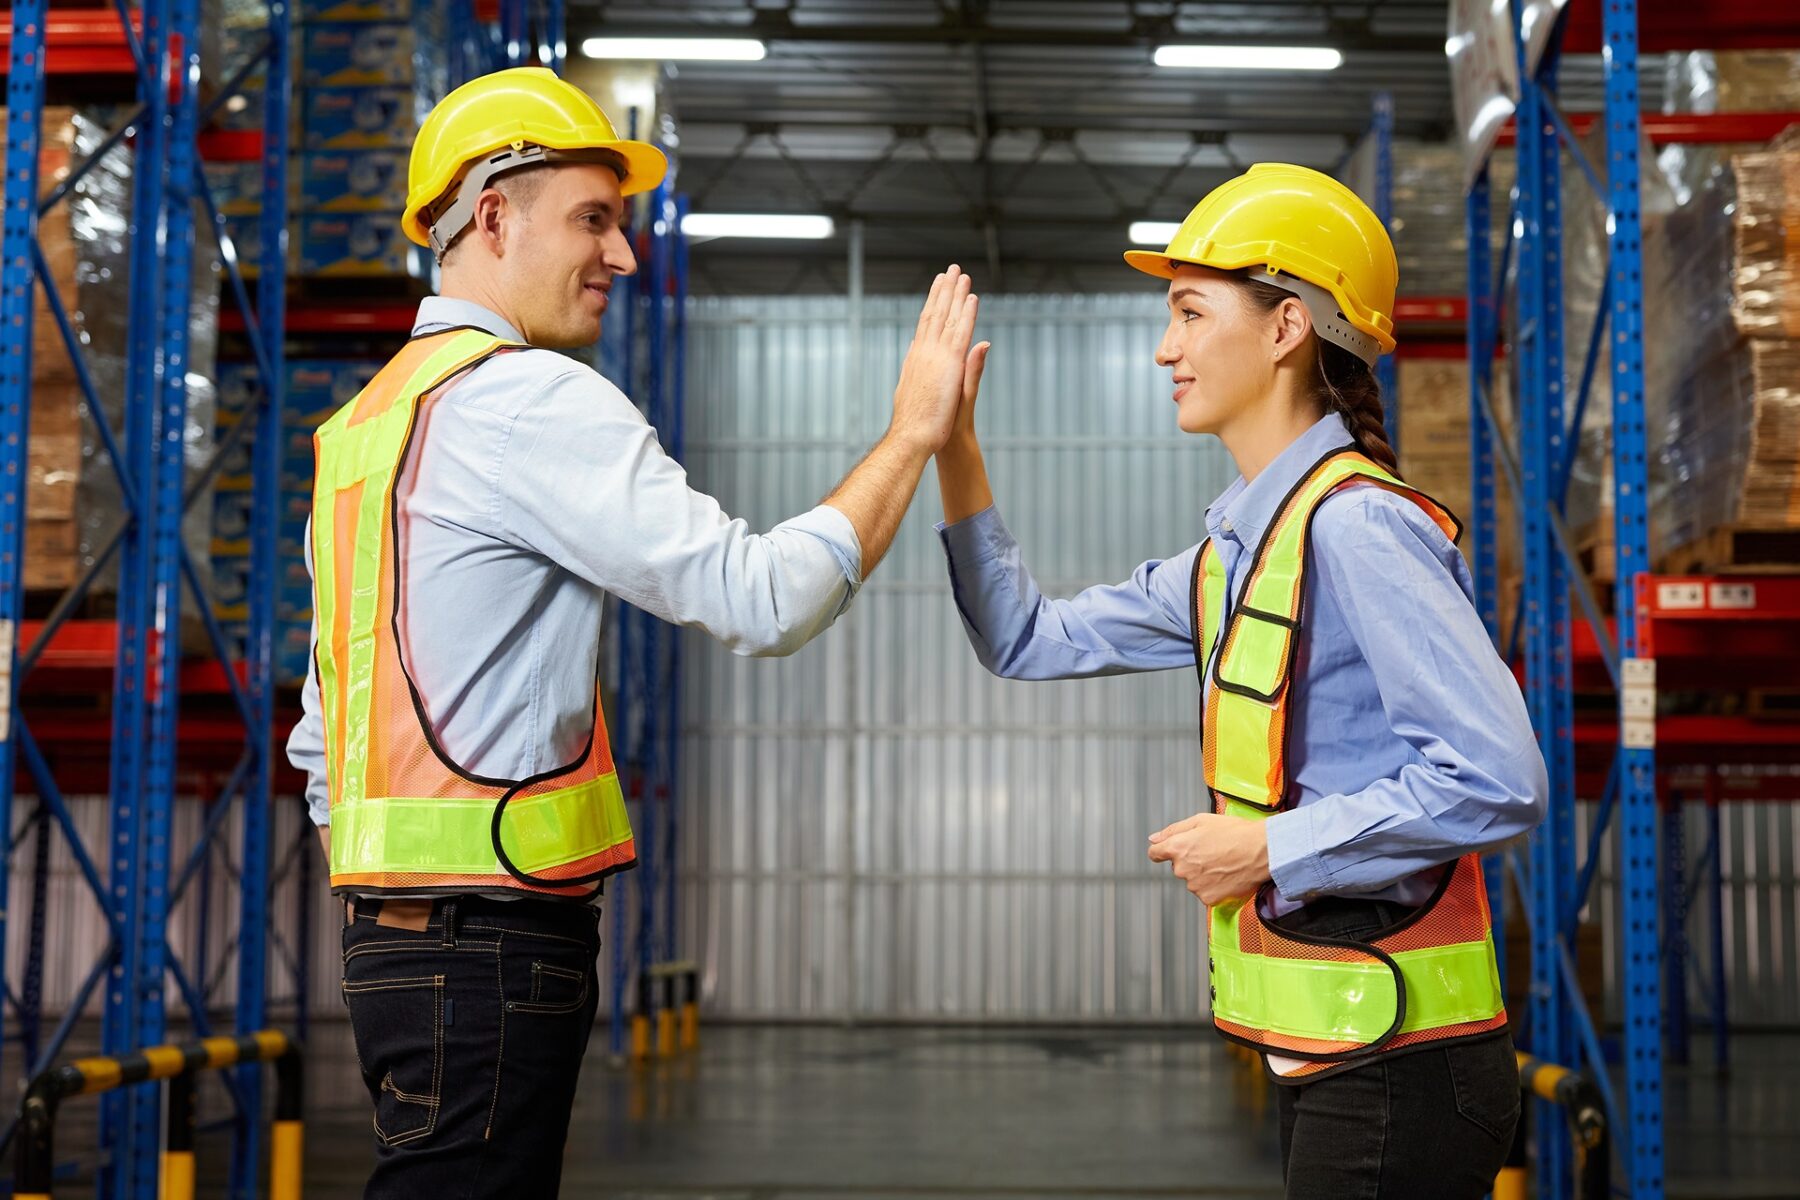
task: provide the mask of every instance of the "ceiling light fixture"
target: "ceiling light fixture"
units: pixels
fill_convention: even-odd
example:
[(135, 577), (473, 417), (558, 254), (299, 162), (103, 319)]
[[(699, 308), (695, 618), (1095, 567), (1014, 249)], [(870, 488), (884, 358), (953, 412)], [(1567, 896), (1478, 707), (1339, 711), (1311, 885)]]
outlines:
[(761, 61), (767, 53), (764, 43), (757, 39), (726, 38), (638, 37), (592, 37), (582, 41), (582, 52), (587, 58), (620, 60), (709, 61)]
[(1343, 63), (1342, 52), (1329, 47), (1279, 46), (1245, 46), (1188, 44), (1159, 46), (1154, 52), (1153, 61), (1158, 67), (1194, 69), (1253, 71), (1267, 70), (1334, 70)]
[(703, 238), (739, 237), (750, 238), (819, 240), (832, 237), (836, 231), (833, 219), (826, 215), (784, 214), (687, 213), (682, 219), (682, 232), (689, 237)]
[(1130, 242), (1137, 245), (1164, 247), (1173, 239), (1179, 228), (1179, 222), (1137, 221), (1130, 224), (1128, 233)]

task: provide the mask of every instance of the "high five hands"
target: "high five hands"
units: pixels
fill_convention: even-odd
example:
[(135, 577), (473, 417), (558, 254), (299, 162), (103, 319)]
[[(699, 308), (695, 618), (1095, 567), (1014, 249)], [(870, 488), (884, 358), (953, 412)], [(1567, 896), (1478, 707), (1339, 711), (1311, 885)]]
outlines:
[(1167, 827), (1149, 836), (1150, 861), (1170, 863), (1174, 875), (1208, 907), (1226, 900), (1251, 897), (1271, 877), (1264, 822), (1202, 812)]
[(979, 364), (985, 359), (985, 344), (970, 350), (979, 301), (971, 291), (972, 280), (954, 264), (934, 279), (904, 361), (895, 394), (891, 433), (928, 455), (944, 447), (957, 425), (970, 377), (979, 378)]

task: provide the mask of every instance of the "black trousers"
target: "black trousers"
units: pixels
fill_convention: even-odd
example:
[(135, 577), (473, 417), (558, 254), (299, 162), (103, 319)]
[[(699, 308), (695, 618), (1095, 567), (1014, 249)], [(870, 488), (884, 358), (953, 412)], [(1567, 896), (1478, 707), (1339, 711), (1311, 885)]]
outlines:
[[(1487, 1194), (1506, 1158), (1521, 1111), (1519, 1076), (1510, 1033), (1505, 1030), (1476, 1040), (1425, 1046), (1312, 1082), (1277, 1086), (1286, 1200), (1477, 1200)], [(1364, 938), (1409, 910), (1380, 901), (1318, 900), (1280, 924), (1320, 936)]]
[(538, 900), (503, 901), (464, 896), (434, 902), (423, 929), (395, 927), (392, 901), (387, 924), (377, 924), (377, 904), (362, 899), (344, 931), (344, 993), (362, 1077), (373, 1102), (377, 1163), (364, 1194), (368, 1200), (464, 1200), (556, 1196), (576, 1083), (596, 1011), (597, 912), (593, 908)]

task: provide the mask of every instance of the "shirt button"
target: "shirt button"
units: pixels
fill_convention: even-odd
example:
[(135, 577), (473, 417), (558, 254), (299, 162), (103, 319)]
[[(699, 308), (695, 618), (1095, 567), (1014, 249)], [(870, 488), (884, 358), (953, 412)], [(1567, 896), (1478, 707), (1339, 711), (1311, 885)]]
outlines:
[(1223, 519), (1221, 522), (1221, 527), (1223, 531), (1229, 533), (1234, 532), (1234, 528), (1232, 522), (1228, 519)]

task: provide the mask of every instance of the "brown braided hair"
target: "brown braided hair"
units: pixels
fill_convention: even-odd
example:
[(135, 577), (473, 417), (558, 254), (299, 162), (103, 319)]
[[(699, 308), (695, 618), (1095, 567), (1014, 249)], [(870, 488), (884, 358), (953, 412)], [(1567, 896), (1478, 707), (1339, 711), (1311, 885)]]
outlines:
[[(1343, 415), (1359, 451), (1382, 468), (1399, 476), (1397, 457), (1387, 437), (1380, 386), (1369, 364), (1348, 350), (1315, 334), (1317, 371), (1312, 394), (1325, 410)], [(1253, 278), (1238, 276), (1234, 281), (1242, 296), (1261, 313), (1273, 312), (1283, 300), (1295, 298), (1293, 293)]]

